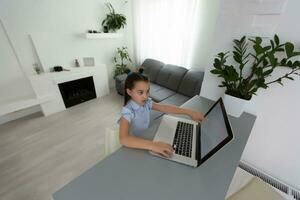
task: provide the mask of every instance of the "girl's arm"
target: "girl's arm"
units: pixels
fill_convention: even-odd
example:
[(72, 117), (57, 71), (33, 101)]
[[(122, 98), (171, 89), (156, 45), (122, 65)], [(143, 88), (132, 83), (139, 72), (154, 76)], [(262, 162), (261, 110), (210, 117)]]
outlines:
[(136, 137), (129, 134), (129, 123), (126, 119), (122, 117), (120, 120), (119, 134), (119, 138), (120, 144), (126, 147), (134, 148), (143, 149), (149, 150), (162, 155), (166, 157), (170, 157), (173, 153), (173, 149), (171, 145), (161, 142), (155, 142)]
[(167, 104), (162, 104), (153, 102), (152, 107), (153, 110), (155, 110), (166, 113), (179, 114), (184, 114), (190, 116), (193, 120), (197, 121), (201, 121), (204, 120), (204, 116), (201, 112), (197, 112), (190, 109), (180, 108), (176, 106)]

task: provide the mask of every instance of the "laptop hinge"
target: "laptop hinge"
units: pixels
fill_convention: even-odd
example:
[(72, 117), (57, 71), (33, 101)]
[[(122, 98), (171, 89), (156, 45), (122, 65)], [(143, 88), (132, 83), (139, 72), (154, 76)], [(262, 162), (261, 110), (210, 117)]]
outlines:
[(197, 168), (201, 163), (200, 164), (201, 159), (201, 145), (200, 147), (201, 143), (201, 125), (199, 122), (198, 125), (196, 127), (196, 155), (195, 155), (197, 162)]

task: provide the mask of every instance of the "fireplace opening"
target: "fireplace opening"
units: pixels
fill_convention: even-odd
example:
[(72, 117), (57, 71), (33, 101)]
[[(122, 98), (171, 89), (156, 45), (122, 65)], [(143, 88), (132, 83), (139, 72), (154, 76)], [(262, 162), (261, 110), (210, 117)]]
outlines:
[(64, 103), (66, 108), (73, 106), (92, 99), (96, 98), (96, 94), (94, 84), (93, 77), (91, 76), (89, 77), (88, 77), (71, 81), (58, 84)]

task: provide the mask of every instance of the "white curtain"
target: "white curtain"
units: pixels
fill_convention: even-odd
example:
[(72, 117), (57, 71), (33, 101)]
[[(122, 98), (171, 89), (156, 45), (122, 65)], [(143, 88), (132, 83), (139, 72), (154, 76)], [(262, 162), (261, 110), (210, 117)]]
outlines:
[(133, 0), (133, 12), (135, 44), (135, 51), (137, 62), (139, 65), (147, 58), (151, 58), (159, 60), (165, 63), (179, 65), (188, 68), (192, 58), (193, 42), (195, 38), (195, 29), (197, 21), (198, 0)]

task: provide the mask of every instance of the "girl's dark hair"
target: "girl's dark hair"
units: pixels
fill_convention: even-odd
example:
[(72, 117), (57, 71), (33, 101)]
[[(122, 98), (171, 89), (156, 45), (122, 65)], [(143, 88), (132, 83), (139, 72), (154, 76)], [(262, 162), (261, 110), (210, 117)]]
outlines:
[(130, 90), (134, 88), (134, 86), (135, 82), (140, 81), (148, 82), (149, 81), (147, 76), (146, 76), (142, 74), (143, 70), (141, 69), (139, 69), (139, 73), (133, 72), (134, 73), (129, 73), (125, 81), (124, 94), (124, 107), (130, 99), (131, 98), (127, 93), (127, 89), (131, 89)]

